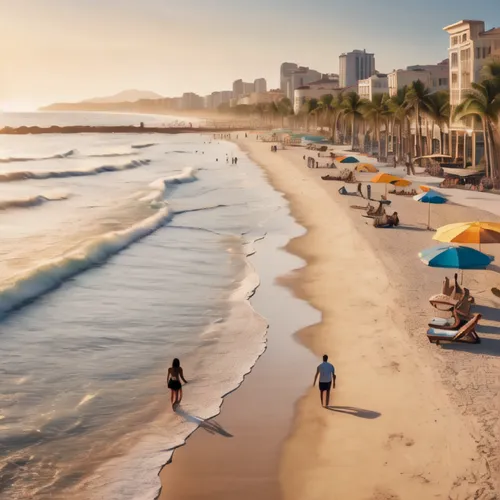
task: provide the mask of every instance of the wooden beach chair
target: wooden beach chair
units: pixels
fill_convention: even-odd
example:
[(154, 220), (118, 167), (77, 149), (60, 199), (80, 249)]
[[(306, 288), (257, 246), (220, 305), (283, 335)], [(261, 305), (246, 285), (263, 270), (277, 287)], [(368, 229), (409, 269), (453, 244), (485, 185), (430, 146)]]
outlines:
[(452, 286), (448, 277), (445, 277), (443, 283), (442, 290), (442, 294), (451, 297), (454, 291), (453, 286)]
[(472, 318), (458, 330), (449, 330), (434, 328), (429, 328), (427, 332), (427, 336), (430, 342), (438, 345), (442, 342), (452, 342), (478, 344), (481, 341), (476, 331), (476, 326), (481, 318), (481, 314), (475, 314)]
[[(446, 318), (444, 317), (434, 317), (428, 325), (429, 327), (447, 330), (454, 330), (458, 329), (466, 323), (472, 318), (471, 309), (471, 304), (468, 298), (468, 289), (464, 289), (465, 293), (461, 300), (457, 301), (452, 301), (455, 303), (450, 311), (452, 316)], [(436, 307), (437, 302), (446, 306), (452, 305), (448, 302), (438, 300), (430, 303), (439, 310), (443, 310), (442, 308)]]

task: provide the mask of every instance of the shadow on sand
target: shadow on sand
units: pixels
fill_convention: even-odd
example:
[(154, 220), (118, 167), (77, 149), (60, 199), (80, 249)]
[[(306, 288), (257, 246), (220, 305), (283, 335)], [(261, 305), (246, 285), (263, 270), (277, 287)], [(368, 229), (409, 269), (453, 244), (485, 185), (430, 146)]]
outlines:
[(347, 406), (334, 406), (330, 405), (325, 408), (331, 411), (348, 414), (359, 418), (368, 419), (375, 419), (381, 416), (379, 412)]
[(422, 232), (426, 232), (428, 231), (427, 227), (410, 225), (403, 225), (401, 224), (397, 227), (400, 229), (411, 231)]
[(210, 434), (217, 434), (221, 436), (229, 438), (234, 436), (228, 432), (214, 420), (204, 420), (198, 417), (189, 414), (183, 410), (178, 408), (176, 411), (177, 414), (181, 416), (187, 421), (195, 424)]
[[(483, 355), (500, 357), (500, 340), (496, 339), (485, 338), (483, 337), (480, 344), (442, 344), (441, 348), (445, 350), (449, 350), (456, 351), (465, 352), (478, 355)], [(481, 334), (482, 329), (481, 331), (478, 327), (478, 333)]]

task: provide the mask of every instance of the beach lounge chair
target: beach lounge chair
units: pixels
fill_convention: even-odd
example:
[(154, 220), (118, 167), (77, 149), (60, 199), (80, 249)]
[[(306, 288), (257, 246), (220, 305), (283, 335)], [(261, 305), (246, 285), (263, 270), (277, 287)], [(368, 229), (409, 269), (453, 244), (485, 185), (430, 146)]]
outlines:
[(448, 277), (445, 277), (444, 281), (443, 279), (442, 294), (451, 297), (453, 292), (453, 286), (452, 286)]
[(454, 305), (451, 310), (451, 316), (447, 318), (440, 317), (436, 317), (431, 320), (428, 325), (429, 327), (447, 330), (454, 330), (458, 329), (470, 320), (472, 317), (470, 310), (471, 306), (466, 293), (463, 298)]
[(364, 198), (361, 189), (362, 184), (360, 183), (359, 182), (357, 189), (357, 191), (353, 192), (347, 190), (345, 186), (343, 186), (338, 190), (339, 194), (343, 195), (360, 196)]
[(471, 319), (458, 330), (447, 330), (435, 328), (429, 328), (427, 332), (427, 336), (430, 342), (438, 345), (442, 342), (455, 342), (476, 344), (480, 342), (480, 339), (476, 331), (476, 327), (481, 317), (481, 314), (475, 314)]
[(429, 328), (434, 328), (442, 330), (458, 330), (467, 321), (462, 320), (458, 315), (454, 309), (452, 311), (452, 316), (448, 318), (435, 317), (428, 324)]
[(453, 311), (463, 320), (469, 320), (471, 316), (471, 308), (472, 304), (469, 291), (466, 287), (463, 291), (463, 295), (458, 300), (445, 294), (439, 294), (432, 296), (429, 300), (430, 304), (436, 309), (444, 312), (449, 311)]

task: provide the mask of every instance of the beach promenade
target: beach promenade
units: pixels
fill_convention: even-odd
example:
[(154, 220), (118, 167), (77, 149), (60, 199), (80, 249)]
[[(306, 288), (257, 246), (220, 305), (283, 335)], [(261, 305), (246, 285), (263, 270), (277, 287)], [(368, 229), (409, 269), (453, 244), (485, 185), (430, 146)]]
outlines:
[[(293, 216), (308, 232), (290, 242), (286, 249), (308, 264), (278, 282), (321, 312), (321, 321), (299, 332), (302, 353), (291, 355), (289, 363), (281, 363), (274, 377), (272, 369), (278, 356), (287, 361), (287, 338), (268, 338), (275, 346), (263, 355), (240, 389), (228, 397), (216, 422), (234, 431), (231, 439), (198, 431), (185, 446), (175, 452), (172, 464), (165, 467), (161, 475), (164, 486), (161, 498), (246, 498), (300, 500), (327, 498), (359, 500), (496, 499), (499, 486), (500, 390), (500, 300), (489, 291), (500, 282), (497, 270), (465, 272), (465, 284), (476, 298), (476, 311), (484, 315), (478, 331), (483, 340), (480, 345), (439, 347), (429, 344), (425, 332), (433, 313), (427, 299), (440, 291), (443, 278), (453, 272), (425, 267), (416, 256), (420, 250), (434, 245), (431, 232), (426, 229), (428, 207), (409, 198), (391, 195), (392, 208), (400, 214), (401, 226), (393, 229), (376, 229), (350, 205), (365, 205), (364, 199), (337, 194), (343, 183), (321, 181), (324, 169), (308, 169), (303, 158), (304, 148), (291, 148), (271, 154), (269, 144), (257, 142), (253, 136), (238, 143), (266, 172), (272, 185), (286, 196)], [(336, 367), (338, 378), (329, 411), (320, 407), (317, 388), (310, 388), (319, 357), (326, 352)], [(471, 220), (500, 220), (495, 214), (451, 203), (433, 208), (433, 226), (438, 227), (448, 223)], [(500, 248), (488, 245), (487, 252), (500, 258)], [(360, 174), (361, 181), (370, 179), (369, 174)], [(259, 408), (265, 408), (265, 419), (261, 418)], [(293, 311), (280, 312), (293, 318)], [(265, 390), (272, 379), (272, 392)]]

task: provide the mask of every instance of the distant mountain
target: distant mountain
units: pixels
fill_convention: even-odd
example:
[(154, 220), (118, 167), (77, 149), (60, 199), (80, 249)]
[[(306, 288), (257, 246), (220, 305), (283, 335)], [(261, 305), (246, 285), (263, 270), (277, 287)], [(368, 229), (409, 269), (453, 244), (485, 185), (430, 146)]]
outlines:
[(104, 103), (135, 102), (140, 100), (151, 99), (161, 99), (164, 97), (152, 91), (130, 90), (125, 90), (114, 95), (105, 97), (99, 97), (88, 99), (81, 102), (84, 103), (92, 103), (99, 104)]

